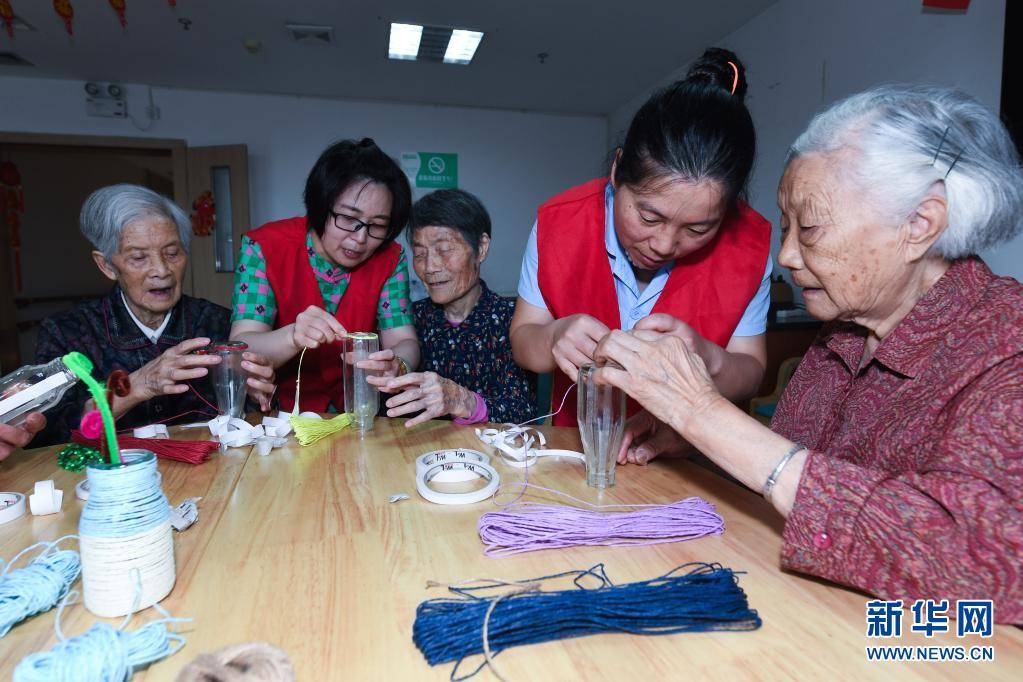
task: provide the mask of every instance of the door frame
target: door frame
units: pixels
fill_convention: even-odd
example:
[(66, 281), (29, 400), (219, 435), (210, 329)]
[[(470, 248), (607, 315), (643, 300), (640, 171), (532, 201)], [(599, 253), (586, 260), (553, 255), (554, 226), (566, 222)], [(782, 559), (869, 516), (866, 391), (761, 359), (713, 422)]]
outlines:
[[(170, 151), (174, 177), (174, 201), (183, 208), (188, 206), (187, 143), (182, 139), (39, 133), (0, 131), (0, 144), (92, 147), (96, 148), (137, 150), (141, 149)], [(0, 281), (0, 363), (5, 373), (12, 370), (24, 360), (18, 356), (16, 318), (13, 288)], [(0, 258), (9, 259), (9, 251), (5, 228), (0, 226), (3, 241), (0, 245)], [(185, 282), (186, 290), (191, 290), (190, 279)], [(13, 350), (9, 338), (13, 333)], [(6, 272), (7, 268), (3, 267), (0, 271)]]
[(184, 139), (81, 135), (63, 134), (6, 132), (0, 130), (0, 144), (26, 144), (114, 148), (166, 150), (171, 153), (174, 176), (174, 202), (183, 207), (187, 204), (187, 145)]

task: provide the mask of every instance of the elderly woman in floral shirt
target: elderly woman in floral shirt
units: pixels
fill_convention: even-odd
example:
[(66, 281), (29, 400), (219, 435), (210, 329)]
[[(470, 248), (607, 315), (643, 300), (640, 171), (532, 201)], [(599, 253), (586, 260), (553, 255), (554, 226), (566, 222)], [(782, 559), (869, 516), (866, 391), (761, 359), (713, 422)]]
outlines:
[(818, 116), (793, 146), (779, 190), (782, 236), (779, 262), (790, 269), (811, 314), (828, 322), (788, 384), (769, 431), (719, 395), (701, 359), (677, 336), (613, 331), (601, 344), (597, 354), (624, 367), (601, 369), (601, 379), (624, 389), (650, 412), (630, 425), (623, 452), (632, 453), (652, 441), (665, 451), (665, 432), (673, 430), (740, 481), (763, 494), (785, 518), (782, 565), (893, 599), (992, 599), (997, 622), (1023, 624), (1023, 286), (1014, 279), (995, 276), (976, 254), (1017, 236), (1023, 214), (1023, 175), (1014, 145), (996, 115), (962, 92), (945, 88), (883, 87), (853, 96)]
[(393, 379), (369, 378), (386, 392), (401, 392), (387, 401), (388, 416), (395, 417), (421, 412), (405, 423), (410, 428), (430, 419), (450, 415), (456, 423), (465, 424), (488, 421), (519, 423), (531, 419), (535, 411), (534, 384), (529, 374), (514, 362), (509, 336), (509, 327), (515, 306), (514, 300), (501, 297), (489, 289), (480, 276), (480, 269), (488, 254), (491, 237), (491, 221), (485, 208), (475, 196), (462, 190), (439, 190), (420, 199), (414, 206), (409, 235), (413, 253), (413, 267), (429, 292), (429, 298), (414, 303), (415, 326), (422, 348), (422, 371)]

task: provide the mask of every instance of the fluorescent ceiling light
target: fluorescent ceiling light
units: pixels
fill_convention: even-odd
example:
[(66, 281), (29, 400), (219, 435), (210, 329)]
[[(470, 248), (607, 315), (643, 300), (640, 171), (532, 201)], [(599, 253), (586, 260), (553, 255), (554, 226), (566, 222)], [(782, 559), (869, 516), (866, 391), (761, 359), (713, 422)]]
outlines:
[(423, 29), (422, 25), (391, 23), (388, 58), (404, 60), (416, 60), (418, 53)]
[(469, 64), (472, 60), (479, 44), (483, 36), (482, 32), (468, 30), (457, 29), (453, 30), (443, 58), (443, 63), (456, 64)]

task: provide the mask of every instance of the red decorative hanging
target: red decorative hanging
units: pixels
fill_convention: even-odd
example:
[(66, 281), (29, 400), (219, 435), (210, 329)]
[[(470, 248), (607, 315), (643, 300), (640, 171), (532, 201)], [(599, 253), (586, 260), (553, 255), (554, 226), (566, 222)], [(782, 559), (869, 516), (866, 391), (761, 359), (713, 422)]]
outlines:
[(957, 10), (966, 11), (970, 5), (970, 0), (923, 0), (923, 6), (936, 9)]
[(73, 27), (72, 22), (74, 15), (74, 9), (69, 0), (53, 0), (53, 6), (56, 12), (63, 22), (68, 35), (73, 37)]
[(198, 236), (209, 236), (213, 230), (215, 225), (215, 202), (214, 197), (211, 191), (208, 190), (201, 193), (195, 200), (192, 205), (193, 211), (191, 215), (191, 221), (194, 234)]
[(168, 0), (168, 5), (172, 8), (176, 8), (177, 4), (176, 0)]
[(13, 257), (15, 288), (16, 293), (21, 293), (23, 289), (20, 255), (20, 227), (21, 215), (24, 211), (24, 198), (20, 172), (12, 161), (0, 162), (0, 207), (3, 211), (2, 217), (9, 231), (9, 239)]
[(14, 12), (9, 0), (0, 0), (0, 19), (9, 37), (13, 39), (14, 37)]
[(120, 23), (123, 29), (127, 26), (125, 11), (126, 13), (126, 4), (125, 0), (109, 0), (109, 4), (117, 14)]

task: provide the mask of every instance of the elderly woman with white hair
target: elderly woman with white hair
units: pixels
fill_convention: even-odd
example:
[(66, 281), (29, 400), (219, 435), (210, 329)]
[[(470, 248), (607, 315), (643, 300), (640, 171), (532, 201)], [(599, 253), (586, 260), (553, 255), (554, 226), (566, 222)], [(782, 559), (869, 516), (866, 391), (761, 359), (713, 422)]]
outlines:
[[(101, 188), (88, 197), (81, 211), (80, 228), (93, 247), (92, 257), (99, 270), (115, 284), (107, 296), (43, 320), (37, 344), (37, 362), (45, 362), (77, 349), (93, 361), (97, 378), (104, 378), (116, 369), (130, 372), (131, 392), (127, 397), (115, 397), (111, 408), (121, 428), (196, 419), (202, 415), (215, 414), (215, 401), (209, 382), (200, 381), (220, 358), (193, 352), (215, 340), (229, 338), (230, 310), (209, 301), (183, 295), (182, 288), (188, 260), (190, 221), (174, 202), (142, 186), (123, 184)], [(34, 446), (67, 441), (86, 410), (93, 409), (86, 390), (80, 383), (65, 395), (60, 404), (49, 411), (46, 428), (30, 443)], [(247, 351), (241, 364), (248, 374), (248, 395), (265, 411), (274, 389), (274, 372), (267, 358)]]
[(790, 269), (811, 314), (827, 322), (787, 386), (769, 430), (720, 396), (702, 360), (680, 338), (646, 332), (611, 332), (597, 352), (625, 369), (602, 368), (601, 379), (622, 388), (649, 411), (629, 425), (623, 456), (634, 460), (637, 449), (680, 449), (683, 438), (748, 487), (762, 492), (784, 518), (782, 566), (848, 585), (888, 599), (918, 600), (992, 599), (997, 622), (1023, 624), (1023, 287), (1016, 279), (995, 276), (977, 255), (1018, 235), (1023, 214), (1023, 175), (1014, 145), (996, 115), (962, 92), (945, 88), (886, 86), (855, 95), (819, 115), (793, 145), (779, 189), (782, 241), (779, 262)]

